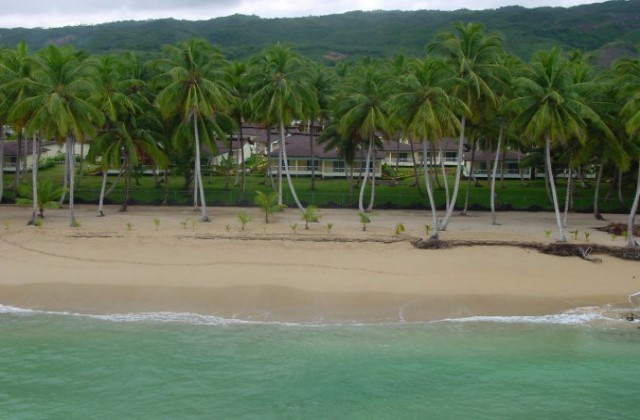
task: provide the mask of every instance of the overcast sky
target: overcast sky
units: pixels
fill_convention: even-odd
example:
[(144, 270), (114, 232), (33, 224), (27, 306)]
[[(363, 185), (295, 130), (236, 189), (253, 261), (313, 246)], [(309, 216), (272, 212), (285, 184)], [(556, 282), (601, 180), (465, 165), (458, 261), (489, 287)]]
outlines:
[(354, 10), (454, 10), (463, 8), (472, 9), (487, 9), (516, 4), (527, 7), (548, 6), (561, 6), (565, 7), (581, 4), (599, 2), (595, 0), (395, 0), (266, 0), (12, 0), (2, 2), (0, 9), (0, 27), (57, 27), (70, 25), (91, 24), (125, 20), (141, 20), (171, 17), (177, 19), (202, 20), (235, 14), (249, 14), (267, 18), (276, 17), (293, 17), (342, 13)]

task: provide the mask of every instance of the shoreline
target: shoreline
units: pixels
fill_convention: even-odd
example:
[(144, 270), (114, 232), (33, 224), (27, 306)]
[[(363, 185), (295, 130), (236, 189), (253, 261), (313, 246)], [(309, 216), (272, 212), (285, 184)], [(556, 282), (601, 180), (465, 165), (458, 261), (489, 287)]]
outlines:
[[(354, 210), (320, 209), (323, 219), (306, 232), (295, 208), (274, 215), (272, 224), (265, 225), (258, 209), (211, 208), (212, 223), (189, 222), (198, 218), (189, 208), (131, 207), (129, 213), (118, 213), (113, 205), (104, 219), (95, 217), (95, 206), (78, 206), (77, 214), (83, 226), (74, 229), (67, 227), (67, 209), (47, 210), (43, 227), (26, 227), (29, 208), (1, 205), (0, 216), (0, 305), (32, 309), (93, 314), (156, 312), (180, 312), (259, 321), (328, 322), (411, 322), (475, 316), (505, 316), (550, 315), (581, 307), (612, 305), (616, 308), (638, 308), (640, 297), (629, 298), (640, 291), (640, 278), (637, 261), (627, 261), (604, 255), (599, 265), (581, 259), (545, 255), (529, 249), (494, 246), (457, 247), (444, 250), (416, 250), (408, 241), (424, 235), (424, 224), (430, 219), (426, 211), (396, 210), (376, 211), (364, 233)], [(469, 217), (456, 217), (441, 239), (457, 241), (511, 241), (549, 243), (544, 231), (552, 227), (552, 213), (500, 213), (501, 226), (490, 226), (490, 214), (477, 213)], [(591, 232), (589, 244), (605, 246), (625, 246), (622, 237), (613, 242), (608, 234), (594, 230), (609, 223), (594, 220), (591, 215), (570, 215), (571, 228)], [(253, 219), (242, 232), (236, 218), (238, 211), (246, 211)], [(395, 223), (404, 223), (406, 234), (394, 235)], [(294, 233), (290, 227), (294, 222), (300, 226)], [(335, 224), (327, 233), (326, 223)]]

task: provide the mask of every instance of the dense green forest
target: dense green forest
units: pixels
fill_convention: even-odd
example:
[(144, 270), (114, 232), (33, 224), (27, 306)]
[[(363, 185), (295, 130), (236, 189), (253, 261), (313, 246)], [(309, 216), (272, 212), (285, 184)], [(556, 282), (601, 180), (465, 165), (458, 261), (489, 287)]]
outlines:
[(547, 7), (531, 9), (515, 6), (483, 11), (460, 10), (451, 12), (437, 11), (381, 11), (367, 12), (357, 11), (336, 15), (294, 18), (263, 19), (256, 16), (237, 15), (203, 21), (182, 21), (171, 19), (140, 21), (127, 21), (88, 26), (80, 26), (46, 29), (0, 29), (0, 46), (13, 47), (24, 39), (34, 51), (48, 44), (72, 44), (78, 48), (93, 53), (132, 51), (156, 54), (161, 46), (199, 37), (223, 48), (227, 57), (233, 59), (245, 58), (261, 51), (264, 47), (277, 42), (295, 44), (297, 50), (309, 58), (328, 61), (362, 56), (391, 57), (398, 53), (420, 55), (436, 33), (451, 27), (457, 21), (483, 23), (488, 29), (502, 34), (506, 39), (505, 50), (527, 61), (535, 51), (556, 46), (566, 50), (597, 52), (602, 62), (608, 64), (615, 58), (633, 53), (635, 44), (640, 43), (640, 0), (616, 1), (567, 8)]

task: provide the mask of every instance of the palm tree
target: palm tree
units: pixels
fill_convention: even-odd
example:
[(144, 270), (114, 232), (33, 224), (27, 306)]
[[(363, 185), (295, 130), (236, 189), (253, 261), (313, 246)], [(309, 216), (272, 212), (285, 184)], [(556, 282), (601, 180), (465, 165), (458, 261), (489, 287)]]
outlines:
[(324, 128), (325, 123), (328, 118), (330, 102), (333, 91), (333, 79), (331, 74), (323, 67), (317, 65), (312, 67), (310, 81), (310, 85), (317, 103), (312, 107), (307, 108), (308, 130), (310, 148), (311, 170), (311, 178), (310, 189), (314, 191), (316, 178), (315, 173), (315, 157), (314, 148), (315, 145), (314, 136), (318, 136), (314, 130), (314, 125), (319, 124), (320, 128)]
[(640, 246), (635, 240), (633, 232), (634, 221), (638, 208), (640, 200), (640, 59), (621, 59), (615, 63), (615, 68), (616, 72), (620, 77), (622, 84), (621, 94), (624, 99), (624, 104), (621, 110), (621, 114), (626, 132), (633, 138), (633, 145), (637, 156), (638, 174), (635, 193), (628, 219), (627, 228), (627, 246), (635, 248)]
[(316, 206), (310, 205), (305, 210), (302, 215), (302, 219), (305, 223), (305, 230), (309, 230), (309, 223), (314, 223), (319, 222), (321, 216), (318, 212), (318, 210)]
[[(247, 85), (248, 67), (245, 62), (237, 61), (232, 61), (225, 69), (229, 82), (230, 89), (233, 96), (231, 107), (230, 115), (235, 122), (237, 131), (238, 145), (240, 151), (241, 169), (241, 191), (244, 193), (246, 186), (246, 172), (243, 130), (243, 124), (246, 116), (250, 114), (248, 98), (249, 94)], [(235, 185), (237, 186), (240, 182), (239, 178), (240, 172), (236, 171)]]
[[(16, 158), (16, 168), (13, 186), (18, 187), (21, 179), (21, 165), (23, 141), (23, 128), (26, 123), (28, 116), (16, 115), (11, 112), (19, 102), (29, 93), (29, 89), (33, 87), (31, 80), (33, 61), (28, 49), (27, 44), (23, 41), (18, 44), (15, 49), (3, 49), (0, 54), (0, 87), (3, 93), (0, 97), (0, 121), (2, 129), (0, 136), (0, 165), (4, 162), (4, 142), (5, 136), (4, 123), (8, 122), (13, 125), (14, 131), (18, 133), (17, 147), (18, 151)], [(0, 167), (0, 202), (2, 198), (4, 185), (3, 176), (4, 168)]]
[[(266, 49), (253, 64), (250, 77), (251, 95), (250, 103), (256, 118), (260, 121), (276, 122), (279, 126), (280, 140), (280, 150), (282, 154), (282, 163), (289, 187), (294, 200), (300, 210), (304, 212), (304, 207), (298, 198), (290, 176), (286, 152), (285, 130), (293, 120), (309, 114), (309, 110), (314, 108), (316, 102), (313, 92), (310, 88), (306, 79), (307, 71), (307, 66), (301, 57), (290, 48), (277, 44)], [(280, 179), (279, 190), (279, 200), (282, 201), (282, 183)]]
[[(103, 177), (98, 209), (98, 216), (104, 216), (103, 205), (105, 196), (108, 171), (110, 167), (120, 166), (121, 161), (126, 161), (126, 157), (137, 152), (136, 148), (126, 147), (127, 142), (122, 143), (123, 139), (130, 139), (125, 121), (132, 123), (137, 116), (141, 114), (144, 106), (149, 107), (145, 97), (141, 94), (141, 86), (143, 82), (135, 77), (135, 67), (139, 65), (137, 57), (132, 54), (117, 57), (110, 55), (104, 56), (88, 62), (88, 74), (95, 86), (89, 99), (105, 114), (105, 123), (100, 134), (91, 145), (88, 157), (95, 159), (99, 157)], [(126, 186), (122, 211), (126, 209), (130, 171), (126, 171), (131, 165), (124, 164)]]
[(92, 104), (87, 99), (93, 87), (89, 79), (83, 76), (82, 54), (70, 48), (61, 48), (51, 45), (39, 52), (34, 61), (32, 92), (18, 103), (12, 113), (17, 117), (28, 117), (27, 130), (30, 134), (40, 133), (43, 138), (54, 138), (60, 142), (65, 141), (69, 165), (68, 173), (70, 222), (71, 227), (79, 226), (74, 215), (74, 146), (76, 140), (83, 141), (87, 135), (93, 136), (100, 125), (104, 124), (104, 115)]
[(386, 131), (388, 118), (387, 101), (389, 90), (388, 77), (379, 63), (373, 61), (363, 63), (345, 80), (345, 84), (340, 89), (340, 94), (337, 100), (337, 111), (341, 116), (337, 126), (339, 134), (343, 136), (350, 136), (357, 135), (357, 138), (367, 142), (361, 145), (367, 148), (365, 163), (364, 174), (361, 184), (358, 204), (358, 208), (361, 213), (368, 213), (374, 201), (375, 161), (373, 165), (372, 190), (371, 201), (367, 212), (364, 207), (364, 194), (369, 173), (372, 156), (375, 152), (376, 144), (379, 140), (377, 133)]
[(265, 215), (265, 223), (269, 224), (269, 215), (274, 213), (284, 206), (277, 203), (278, 198), (277, 193), (274, 192), (267, 194), (261, 191), (256, 191), (255, 203), (264, 211)]
[[(503, 83), (501, 83), (496, 91), (497, 106), (496, 111), (496, 120), (498, 127), (497, 142), (495, 148), (495, 153), (491, 175), (489, 175), (489, 165), (487, 165), (487, 176), (490, 177), (490, 206), (492, 214), (492, 224), (497, 226), (496, 197), (497, 199), (496, 184), (499, 160), (501, 152), (506, 152), (507, 148), (506, 144), (508, 138), (513, 137), (510, 129), (507, 125), (511, 117), (506, 110), (506, 105), (512, 96), (511, 81), (514, 74), (524, 69), (522, 62), (511, 55), (505, 54), (500, 57), (500, 64), (503, 70), (499, 73)], [(504, 177), (504, 167), (501, 171), (502, 177)], [(502, 163), (504, 166), (504, 158)]]
[(447, 93), (455, 79), (451, 70), (442, 60), (426, 58), (422, 60), (416, 60), (412, 63), (410, 72), (399, 79), (398, 92), (391, 99), (391, 107), (393, 111), (390, 118), (409, 138), (421, 140), (423, 148), (423, 164), (425, 181), (432, 217), (433, 232), (431, 238), (438, 239), (438, 222), (432, 184), (429, 175), (427, 156), (429, 142), (446, 137), (460, 129), (460, 122), (456, 115), (465, 112), (466, 105), (458, 98)]
[(165, 46), (165, 53), (167, 57), (158, 61), (158, 65), (162, 72), (158, 77), (158, 83), (164, 86), (156, 98), (156, 102), (164, 117), (168, 119), (176, 115), (180, 116), (182, 123), (186, 125), (192, 123), (193, 137), (193, 145), (195, 157), (194, 168), (195, 180), (194, 191), (199, 191), (201, 207), (201, 221), (206, 222), (210, 221), (207, 210), (201, 171), (201, 139), (213, 149), (212, 130), (221, 138), (226, 138), (223, 132), (215, 122), (216, 114), (227, 112), (230, 95), (219, 66), (222, 61), (220, 53), (203, 40), (192, 39), (178, 46)]
[(456, 23), (452, 31), (442, 32), (436, 36), (436, 42), (429, 46), (427, 50), (441, 53), (446, 61), (450, 65), (461, 82), (454, 87), (452, 92), (466, 103), (468, 112), (460, 115), (461, 122), (455, 182), (450, 204), (440, 226), (440, 230), (445, 230), (453, 212), (457, 198), (460, 181), (463, 146), (467, 119), (477, 127), (487, 120), (487, 115), (492, 115), (497, 104), (497, 99), (493, 87), (501, 81), (499, 76), (501, 69), (499, 58), (503, 52), (503, 38), (495, 33), (486, 34), (484, 26), (478, 23)]
[(563, 143), (572, 138), (585, 142), (587, 127), (592, 124), (604, 133), (611, 135), (610, 131), (599, 116), (588, 104), (573, 81), (570, 63), (561, 56), (559, 51), (555, 48), (548, 52), (539, 52), (523, 77), (518, 77), (514, 80), (515, 98), (509, 102), (508, 106), (517, 113), (513, 122), (515, 127), (526, 137), (538, 143), (544, 143), (545, 160), (558, 231), (557, 241), (566, 242), (562, 224), (553, 174), (551, 156), (552, 143)]
[(38, 181), (37, 194), (34, 201), (34, 190), (26, 185), (21, 185), (18, 190), (21, 197), (15, 201), (19, 205), (35, 205), (38, 215), (34, 220), (33, 224), (37, 224), (36, 220), (44, 218), (44, 210), (47, 208), (59, 208), (58, 199), (63, 192), (63, 188), (59, 186), (54, 185), (52, 181), (48, 179)]

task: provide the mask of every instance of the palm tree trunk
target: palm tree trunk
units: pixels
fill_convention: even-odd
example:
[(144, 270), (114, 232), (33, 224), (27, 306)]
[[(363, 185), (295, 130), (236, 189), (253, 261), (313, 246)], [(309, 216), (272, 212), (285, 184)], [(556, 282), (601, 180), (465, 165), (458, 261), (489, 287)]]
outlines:
[(209, 222), (210, 220), (207, 213), (206, 202), (204, 193), (204, 189), (202, 180), (200, 160), (200, 147), (199, 132), (197, 122), (197, 115), (194, 111), (194, 128), (195, 150), (195, 165), (197, 185), (200, 193), (201, 211), (201, 222)]
[(198, 180), (199, 182), (197, 175), (196, 165), (194, 162), (193, 186), (193, 207), (194, 205), (193, 211), (197, 211), (199, 206), (198, 191)]
[(370, 213), (373, 209), (374, 201), (375, 197), (376, 177), (376, 168), (375, 166), (376, 164), (375, 149), (372, 154), (371, 161), (372, 159), (372, 164), (371, 187), (371, 191), (370, 200), (369, 204), (367, 208), (367, 212)]
[(244, 193), (246, 189), (246, 162), (245, 164), (246, 159), (245, 157), (244, 142), (242, 126), (242, 124), (240, 124), (239, 132), (240, 138), (241, 164), (242, 168), (241, 179), (241, 192)]
[(616, 184), (617, 176), (618, 171), (614, 171), (614, 173), (611, 178), (607, 183), (608, 188), (604, 198), (604, 202), (608, 202), (614, 189)]
[[(271, 186), (274, 191), (276, 191), (276, 187), (273, 175), (273, 172), (271, 168), (271, 163), (269, 157), (267, 160), (267, 170), (265, 174), (265, 183), (267, 178), (270, 180)], [(271, 152), (271, 126), (267, 127), (267, 142), (266, 144), (267, 156), (268, 158)]]
[(311, 190), (315, 190), (316, 185), (315, 184), (315, 160), (314, 145), (313, 134), (311, 130), (311, 120), (309, 120), (308, 127), (310, 147), (311, 163), (311, 183), (310, 188)]
[(38, 214), (39, 210), (38, 201), (38, 183), (37, 185), (38, 177), (38, 141), (34, 134), (32, 141), (32, 194), (33, 204), (32, 217), (28, 224), (31, 225), (36, 225), (37, 220), (39, 216)]
[(548, 201), (552, 204), (553, 202), (549, 181), (550, 179), (553, 175), (552, 173), (550, 174), (545, 161), (545, 193), (546, 191)]
[(466, 190), (465, 197), (465, 201), (463, 209), (460, 215), (467, 215), (469, 197), (470, 193), (470, 189), (471, 181), (475, 178), (474, 173), (475, 156), (476, 146), (476, 138), (472, 141), (471, 162), (468, 179), (467, 180)]
[[(348, 191), (350, 197), (353, 194), (354, 182), (354, 170), (353, 163), (349, 164), (348, 165)], [(345, 165), (347, 165), (346, 161), (345, 160)]]
[(240, 173), (242, 169), (243, 171), (244, 166), (243, 162), (238, 161), (243, 159), (243, 140), (241, 136), (241, 131), (238, 134), (238, 147), (237, 154), (234, 160), (236, 168), (234, 178), (234, 187), (240, 186)]
[(364, 200), (364, 194), (369, 173), (369, 169), (373, 139), (374, 138), (370, 137), (369, 142), (367, 153), (365, 161), (365, 171), (361, 183), (359, 196), (358, 207), (359, 211), (363, 213), (365, 212), (363, 200)]
[(104, 217), (105, 215), (104, 211), (103, 210), (103, 205), (105, 196), (108, 173), (108, 170), (103, 168), (102, 175), (101, 191), (100, 192), (99, 202), (97, 214), (98, 217)]
[(282, 176), (283, 154), (283, 148), (284, 136), (281, 130), (281, 139), (278, 152), (278, 166), (277, 170), (278, 186), (278, 205), (281, 206), (283, 205), (283, 187)]
[(501, 176), (500, 174), (501, 184), (501, 188), (505, 188), (505, 170), (506, 152), (506, 148), (503, 148), (502, 152), (501, 171), (500, 169)]
[(399, 169), (399, 165), (400, 145), (400, 140), (396, 135), (394, 139), (396, 142), (396, 149), (395, 170), (395, 175), (393, 179), (393, 184), (395, 187), (398, 183)]
[(163, 176), (164, 184), (164, 195), (163, 200), (161, 205), (168, 205), (169, 187), (169, 177), (168, 179), (169, 173), (169, 166), (167, 166), (164, 170)]
[(551, 142), (550, 137), (546, 137), (545, 144), (545, 158), (548, 174), (549, 181), (556, 220), (558, 231), (558, 237), (557, 242), (567, 242), (566, 237), (564, 233), (560, 213), (555, 183), (553, 177), (551, 161)]
[(582, 169), (582, 165), (579, 165), (576, 171), (576, 174), (577, 178), (580, 182), (580, 186), (582, 189), (586, 189), (590, 187), (589, 186), (585, 177), (584, 172)]
[(633, 228), (634, 224), (635, 216), (637, 212), (640, 199), (640, 158), (638, 164), (638, 175), (635, 195), (629, 215), (627, 226), (627, 243), (628, 247), (636, 248), (639, 246), (634, 237)]
[(286, 152), (286, 143), (284, 135), (284, 124), (281, 119), (280, 126), (280, 134), (282, 143), (281, 147), (283, 163), (284, 163), (284, 170), (291, 193), (295, 203), (299, 209), (304, 213), (305, 209), (302, 205), (297, 196), (290, 174)]
[[(426, 188), (432, 215), (432, 232), (431, 239), (438, 240), (439, 235), (437, 212), (433, 193), (433, 189), (431, 184), (431, 180), (429, 176), (429, 171), (427, 165), (423, 165), (424, 171), (425, 184)], [(426, 139), (423, 139), (423, 159), (426, 163), (426, 159), (428, 147), (428, 143)]]
[(69, 200), (70, 222), (70, 227), (78, 227), (79, 225), (76, 220), (75, 216), (74, 203), (74, 196), (75, 184), (74, 175), (75, 177), (74, 168), (74, 137), (70, 135), (67, 139), (67, 149), (69, 165), (68, 172), (69, 182), (68, 180), (69, 192)]
[(233, 144), (232, 136), (229, 136), (228, 143), (228, 155), (226, 171), (225, 185), (224, 190), (227, 191), (230, 189), (231, 170), (232, 166), (233, 156), (233, 151), (232, 142)]
[[(435, 184), (436, 188), (442, 188), (441, 184), (440, 183), (438, 172), (438, 167), (436, 163), (436, 149), (435, 144), (431, 143), (429, 158), (429, 164), (431, 169), (433, 173), (433, 177), (435, 181)], [(432, 187), (433, 189), (433, 184)]]
[(416, 187), (419, 193), (422, 194), (422, 192), (419, 177), (418, 166), (415, 155), (413, 142), (410, 138), (409, 143), (411, 152), (413, 167), (415, 182)]
[(600, 185), (602, 177), (604, 165), (604, 163), (602, 160), (598, 169), (594, 193), (593, 209), (594, 218), (597, 220), (604, 220), (603, 216), (599, 213), (599, 197)]
[(80, 142), (80, 160), (76, 177), (76, 187), (79, 187), (80, 185), (83, 170), (84, 162), (84, 142)]
[(0, 204), (2, 201), (4, 190), (4, 152), (5, 138), (4, 123), (0, 121)]
[(622, 193), (623, 173), (621, 169), (619, 171), (619, 175), (617, 181), (617, 193), (620, 204), (622, 205), (624, 204), (624, 200), (622, 194)]
[(129, 200), (131, 185), (131, 168), (130, 157), (128, 152), (129, 151), (125, 149), (123, 153), (124, 155), (123, 167), (125, 172), (125, 184), (123, 201), (121, 205), (120, 212), (126, 212), (128, 208), (128, 204)]
[(25, 141), (23, 149), (23, 164), (22, 162), (23, 170), (23, 175), (26, 183), (26, 179), (28, 175), (28, 167), (29, 169), (28, 160), (29, 150), (28, 145), (28, 141), (25, 137)]
[(566, 186), (565, 204), (563, 220), (563, 227), (567, 229), (567, 224), (568, 214), (570, 207), (571, 197), (571, 193), (573, 185), (572, 179), (573, 175), (572, 170), (572, 157), (570, 157), (568, 171), (568, 176)]
[(22, 158), (21, 154), (22, 150), (22, 131), (19, 131), (16, 144), (17, 146), (16, 157), (14, 177), (12, 188), (17, 189), (18, 185), (20, 185), (21, 177), (22, 163), (21, 165)]
[(461, 173), (461, 168), (463, 148), (464, 136), (466, 119), (463, 115), (461, 122), (461, 130), (459, 140), (458, 149), (458, 153), (456, 161), (456, 175), (453, 192), (450, 203), (449, 207), (441, 224), (440, 229), (442, 231), (446, 230), (448, 224), (456, 203), (460, 183)]
[(63, 184), (63, 191), (60, 198), (59, 203), (61, 207), (64, 203), (66, 197), (67, 191), (68, 182), (69, 160), (68, 141), (65, 141), (64, 166), (64, 173), (62, 182)]
[(441, 141), (439, 148), (440, 162), (440, 166), (443, 178), (443, 185), (445, 193), (445, 208), (448, 212), (450, 205), (450, 195), (448, 183), (448, 178), (446, 173), (445, 162), (445, 152), (444, 152), (442, 143)]
[[(498, 140), (492, 173), (491, 178), (490, 204), (491, 208), (492, 216), (492, 225), (497, 225), (496, 198), (496, 184), (497, 172), (498, 166), (504, 128), (504, 125), (501, 125), (499, 133)], [(503, 161), (504, 163), (504, 156)]]

